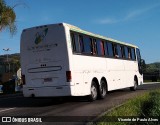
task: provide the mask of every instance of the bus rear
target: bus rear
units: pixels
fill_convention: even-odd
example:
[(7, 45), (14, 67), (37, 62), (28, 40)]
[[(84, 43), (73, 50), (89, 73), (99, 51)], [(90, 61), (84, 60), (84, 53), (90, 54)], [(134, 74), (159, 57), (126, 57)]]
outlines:
[(21, 55), (21, 61), (23, 85), (23, 91), (24, 97), (45, 97), (58, 96), (62, 96), (71, 95), (70, 88), (68, 85), (70, 75), (68, 74), (70, 73), (69, 69), (69, 65), (66, 41), (65, 28), (63, 24), (54, 24), (52, 25), (48, 25), (36, 27), (31, 28), (23, 30), (21, 37), (21, 49), (20, 47)]

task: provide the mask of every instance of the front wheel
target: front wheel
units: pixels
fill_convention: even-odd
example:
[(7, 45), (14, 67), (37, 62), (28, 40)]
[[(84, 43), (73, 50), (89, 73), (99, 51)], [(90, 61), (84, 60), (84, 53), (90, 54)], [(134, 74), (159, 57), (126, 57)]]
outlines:
[(98, 93), (98, 88), (96, 84), (96, 82), (92, 81), (91, 88), (91, 94), (89, 96), (89, 101), (95, 101), (97, 99)]
[(137, 80), (135, 78), (134, 80), (134, 86), (132, 87), (130, 87), (131, 92), (132, 91), (136, 91), (138, 86)]

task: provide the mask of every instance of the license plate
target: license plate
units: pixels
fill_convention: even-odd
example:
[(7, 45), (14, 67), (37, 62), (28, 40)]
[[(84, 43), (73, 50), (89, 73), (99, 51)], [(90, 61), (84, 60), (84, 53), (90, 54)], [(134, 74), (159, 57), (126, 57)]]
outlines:
[(52, 78), (46, 78), (45, 77), (44, 82), (52, 82)]

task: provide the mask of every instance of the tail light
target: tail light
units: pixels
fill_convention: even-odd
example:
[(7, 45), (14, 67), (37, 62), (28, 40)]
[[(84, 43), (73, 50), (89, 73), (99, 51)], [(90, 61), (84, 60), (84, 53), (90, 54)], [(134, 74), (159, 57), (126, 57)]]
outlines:
[(25, 75), (22, 75), (22, 84), (25, 85), (26, 84), (25, 79)]
[(71, 82), (72, 80), (72, 78), (71, 71), (66, 71), (66, 78), (67, 82)]

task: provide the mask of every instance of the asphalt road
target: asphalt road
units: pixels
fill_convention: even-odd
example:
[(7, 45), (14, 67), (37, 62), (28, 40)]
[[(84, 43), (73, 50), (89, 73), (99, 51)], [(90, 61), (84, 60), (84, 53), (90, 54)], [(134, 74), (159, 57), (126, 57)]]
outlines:
[[(127, 88), (128, 89), (123, 89), (110, 92), (108, 94), (106, 98), (102, 100), (98, 100), (93, 102), (88, 102), (86, 98), (82, 97), (66, 97), (62, 99), (58, 98), (25, 98), (21, 95), (12, 96), (0, 97), (0, 122), (2, 119), (2, 117), (11, 117), (11, 118), (15, 117), (18, 119), (12, 120), (14, 121), (19, 120), (23, 120), (18, 118), (30, 118), (32, 117), (37, 118), (37, 117), (42, 119), (36, 119), (38, 120), (42, 120), (41, 124), (45, 125), (50, 124), (77, 124), (81, 125), (86, 123), (86, 121), (91, 121), (104, 112), (109, 110), (113, 108), (113, 107), (123, 103), (129, 99), (142, 94), (147, 91), (152, 90), (159, 88), (160, 88), (160, 84), (158, 83), (156, 84), (146, 84), (138, 87), (138, 90), (134, 92)], [(18, 122), (10, 123), (6, 123), (9, 124), (23, 124), (19, 121)], [(33, 123), (24, 123), (22, 123), (27, 125)], [(23, 122), (27, 119), (22, 119), (24, 120)], [(37, 123), (37, 125), (39, 124), (41, 123)]]

